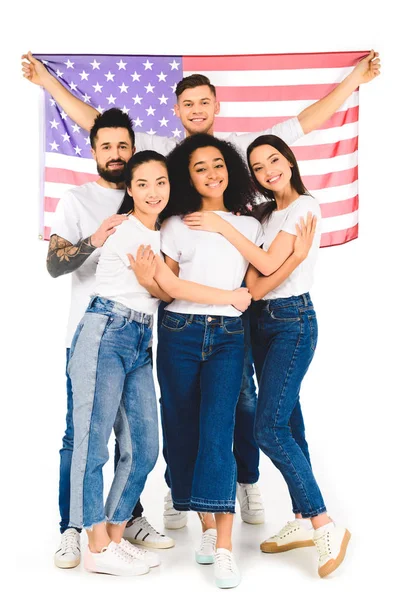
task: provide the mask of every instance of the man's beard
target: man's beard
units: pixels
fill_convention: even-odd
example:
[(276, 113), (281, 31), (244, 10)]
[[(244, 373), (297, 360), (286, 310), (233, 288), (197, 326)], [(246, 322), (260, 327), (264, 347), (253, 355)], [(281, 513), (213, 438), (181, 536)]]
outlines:
[[(97, 170), (99, 175), (106, 181), (112, 183), (118, 184), (124, 182), (125, 178), (125, 170), (126, 162), (122, 160), (118, 161), (111, 161), (106, 163), (105, 167), (103, 167), (97, 163)], [(122, 169), (114, 170), (109, 170), (108, 167), (111, 164), (116, 163), (114, 162), (123, 163)]]

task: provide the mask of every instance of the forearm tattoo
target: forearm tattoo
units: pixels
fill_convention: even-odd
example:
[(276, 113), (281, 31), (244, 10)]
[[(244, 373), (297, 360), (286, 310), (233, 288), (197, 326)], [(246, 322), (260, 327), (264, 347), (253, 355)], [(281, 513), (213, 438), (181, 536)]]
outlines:
[(90, 236), (74, 245), (70, 242), (56, 235), (51, 235), (47, 258), (47, 269), (51, 276), (55, 278), (61, 275), (71, 273), (81, 266), (94, 251), (96, 247), (91, 245), (91, 238)]

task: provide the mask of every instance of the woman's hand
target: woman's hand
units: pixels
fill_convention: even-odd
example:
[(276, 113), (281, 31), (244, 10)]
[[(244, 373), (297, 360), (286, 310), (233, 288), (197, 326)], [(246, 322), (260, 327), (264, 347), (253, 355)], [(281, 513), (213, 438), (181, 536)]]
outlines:
[(130, 254), (127, 255), (132, 269), (133, 270), (140, 285), (144, 287), (150, 285), (153, 281), (156, 269), (156, 264), (155, 255), (150, 246), (140, 245), (137, 251), (136, 259)]
[(300, 224), (296, 224), (296, 230), (297, 236), (295, 240), (293, 252), (295, 256), (299, 258), (300, 262), (304, 261), (308, 254), (312, 245), (316, 229), (317, 219), (311, 212), (308, 212), (307, 216), (307, 220), (305, 223), (303, 218), (300, 219)]
[(222, 228), (225, 222), (223, 218), (215, 213), (211, 211), (204, 211), (202, 212), (195, 212), (187, 215), (183, 218), (183, 222), (191, 229), (196, 230), (200, 230), (218, 233), (222, 233)]
[(245, 311), (251, 303), (252, 297), (247, 288), (243, 287), (233, 290), (234, 299), (233, 297), (232, 305), (236, 308), (241, 312)]

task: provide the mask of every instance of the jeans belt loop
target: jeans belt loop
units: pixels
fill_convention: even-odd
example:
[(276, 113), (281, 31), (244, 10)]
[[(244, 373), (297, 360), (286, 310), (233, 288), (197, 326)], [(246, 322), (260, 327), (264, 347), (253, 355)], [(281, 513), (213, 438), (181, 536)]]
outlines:
[(307, 308), (308, 304), (307, 295), (305, 294), (303, 294), (302, 296), (303, 298), (304, 304)]

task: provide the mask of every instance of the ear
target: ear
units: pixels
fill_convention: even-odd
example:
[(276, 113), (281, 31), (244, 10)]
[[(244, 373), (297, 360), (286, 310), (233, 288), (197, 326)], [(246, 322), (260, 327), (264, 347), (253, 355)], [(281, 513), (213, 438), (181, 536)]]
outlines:
[(136, 147), (134, 145), (132, 151), (132, 157), (134, 155), (136, 151)]
[(131, 190), (128, 186), (126, 189), (127, 193), (128, 191), (129, 196), (133, 197), (132, 194)]
[(174, 104), (174, 108), (175, 116), (178, 116), (176, 117), (180, 118), (180, 113), (178, 104)]
[(219, 101), (216, 100), (215, 105), (214, 115), (218, 115), (220, 112), (220, 105)]
[(93, 158), (96, 160), (96, 153), (94, 148), (91, 148), (91, 153)]

